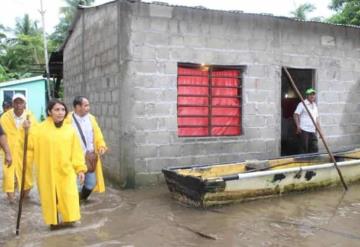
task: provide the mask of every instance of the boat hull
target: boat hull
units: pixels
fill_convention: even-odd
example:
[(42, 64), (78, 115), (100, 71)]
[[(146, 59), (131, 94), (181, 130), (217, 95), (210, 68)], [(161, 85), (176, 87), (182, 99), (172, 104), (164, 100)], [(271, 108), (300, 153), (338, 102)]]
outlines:
[[(180, 169), (167, 169), (163, 170), (167, 184), (172, 195), (175, 199), (183, 203), (198, 207), (208, 207), (268, 197), (276, 196), (295, 191), (304, 191), (313, 190), (318, 188), (335, 186), (341, 183), (339, 175), (333, 163), (327, 163), (294, 167), (251, 172), (246, 172), (204, 179), (199, 176), (184, 175), (178, 172)], [(353, 160), (339, 161), (337, 164), (347, 184), (360, 181), (360, 160)]]

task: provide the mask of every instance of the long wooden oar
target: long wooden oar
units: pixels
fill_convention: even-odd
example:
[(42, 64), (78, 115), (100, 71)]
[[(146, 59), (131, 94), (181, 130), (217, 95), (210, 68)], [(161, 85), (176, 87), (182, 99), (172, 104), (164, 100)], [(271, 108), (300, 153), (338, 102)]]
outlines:
[(321, 138), (326, 149), (330, 157), (332, 162), (333, 162), (336, 169), (340, 178), (342, 184), (345, 190), (349, 189), (348, 188), (343, 178), (342, 174), (332, 153), (329, 148), (325, 139), (315, 120), (311, 114), (309, 110), (304, 101), (304, 99), (296, 86), (288, 70), (285, 67), (283, 68), (289, 79), (293, 88), (301, 100), (303, 105), (305, 108), (309, 116)]
[[(27, 155), (28, 137), (28, 132), (29, 132), (28, 128), (24, 128), (25, 133), (24, 142), (24, 146), (23, 159), (22, 174), (20, 196), (18, 211), (16, 229), (16, 235), (19, 235), (20, 223), (21, 215), (22, 211), (22, 207), (24, 195), (24, 187), (26, 179), (25, 180), (26, 175), (27, 159)], [(28, 116), (27, 119), (28, 121)]]

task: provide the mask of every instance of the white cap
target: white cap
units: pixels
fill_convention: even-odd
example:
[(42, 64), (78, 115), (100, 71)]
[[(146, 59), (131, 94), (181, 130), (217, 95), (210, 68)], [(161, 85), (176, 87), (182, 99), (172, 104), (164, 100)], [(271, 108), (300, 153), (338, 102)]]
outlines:
[(20, 98), (21, 99), (25, 102), (26, 102), (26, 98), (23, 94), (19, 93), (17, 93), (13, 95), (12, 100), (13, 101), (16, 99)]

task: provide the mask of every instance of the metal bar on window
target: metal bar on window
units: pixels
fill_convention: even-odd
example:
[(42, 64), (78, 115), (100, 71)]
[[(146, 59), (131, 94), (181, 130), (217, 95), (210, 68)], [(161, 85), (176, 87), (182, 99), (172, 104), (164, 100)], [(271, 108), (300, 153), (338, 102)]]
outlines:
[[(208, 95), (188, 94), (178, 94), (179, 97), (209, 97)], [(241, 96), (232, 96), (222, 95), (220, 96), (218, 95), (214, 96), (211, 97), (213, 98), (241, 98)]]
[(198, 94), (178, 94), (179, 97), (210, 97), (208, 95)]
[[(189, 87), (208, 87), (208, 85), (200, 84), (178, 84), (178, 87), (184, 86)], [(241, 86), (216, 86), (212, 85), (212, 88), (237, 88), (241, 89), (243, 87)]]
[(222, 105), (216, 106), (218, 105), (212, 105), (212, 108), (241, 108), (241, 106), (234, 106), (226, 105)]
[[(208, 127), (208, 125), (178, 125), (179, 128), (203, 128)], [(236, 125), (232, 124), (234, 125), (212, 125), (211, 128), (220, 127), (239, 127), (240, 125), (241, 124)]]
[(179, 74), (178, 77), (200, 77), (209, 78), (207, 77), (214, 78), (219, 78), (230, 79), (228, 78), (233, 79), (237, 79), (241, 80), (241, 76), (214, 76), (210, 75), (208, 76), (204, 74), (205, 75), (189, 74)]
[(208, 102), (209, 106), (208, 113), (208, 135), (211, 136), (211, 122), (212, 106), (212, 84), (211, 77), (212, 67), (210, 67), (208, 71), (208, 95), (209, 93)]
[(187, 118), (193, 118), (204, 117), (204, 118), (209, 116), (207, 115), (178, 115), (178, 117)]
[(208, 105), (204, 105), (192, 104), (178, 104), (178, 107), (208, 107)]
[[(209, 116), (207, 115), (178, 115), (178, 117), (185, 118), (199, 118), (201, 117), (206, 118)], [(212, 117), (240, 117), (237, 115), (212, 115)]]

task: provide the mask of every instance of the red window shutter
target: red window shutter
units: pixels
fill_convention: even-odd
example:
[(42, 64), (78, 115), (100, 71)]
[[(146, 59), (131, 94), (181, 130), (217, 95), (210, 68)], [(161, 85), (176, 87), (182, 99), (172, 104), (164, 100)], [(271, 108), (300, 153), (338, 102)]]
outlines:
[(225, 69), (212, 71), (212, 69), (208, 70), (201, 69), (201, 67), (195, 68), (191, 68), (179, 65), (178, 70), (178, 96), (177, 100), (178, 120), (178, 136), (182, 137), (199, 136), (229, 136), (241, 134), (241, 99), (240, 70), (232, 69)]
[(236, 70), (224, 70), (220, 71), (213, 71), (211, 75), (211, 83), (212, 88), (211, 90), (212, 94), (211, 105), (211, 135), (218, 136), (237, 135), (241, 135), (241, 118), (240, 120), (241, 112), (241, 96), (239, 88), (239, 83), (240, 71)]
[(209, 130), (208, 128), (209, 122), (208, 116), (209, 112), (209, 106), (208, 97), (209, 93), (208, 86), (208, 71), (204, 71), (196, 68), (186, 68), (179, 66), (178, 69), (178, 97), (177, 101), (178, 107), (178, 136), (208, 136)]

